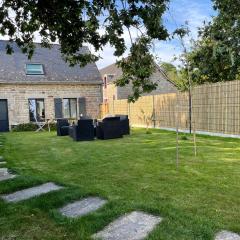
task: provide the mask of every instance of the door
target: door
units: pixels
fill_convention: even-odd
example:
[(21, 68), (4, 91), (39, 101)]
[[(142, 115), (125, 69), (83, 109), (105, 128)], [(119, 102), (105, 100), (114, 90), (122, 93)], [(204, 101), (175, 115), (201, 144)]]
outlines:
[(8, 107), (7, 100), (4, 100), (0, 99), (0, 132), (5, 132), (9, 131), (9, 127), (8, 112)]

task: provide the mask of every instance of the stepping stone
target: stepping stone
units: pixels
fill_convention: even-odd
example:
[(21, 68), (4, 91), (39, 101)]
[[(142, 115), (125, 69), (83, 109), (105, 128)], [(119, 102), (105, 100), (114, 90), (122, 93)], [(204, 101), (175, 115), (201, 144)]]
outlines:
[(8, 174), (8, 169), (6, 168), (0, 168), (0, 181), (2, 181), (14, 178), (17, 176), (9, 173)]
[(90, 197), (67, 205), (59, 210), (61, 214), (62, 214), (67, 217), (73, 218), (80, 217), (86, 215), (91, 212), (95, 211), (100, 208), (107, 203), (107, 201), (97, 197)]
[(240, 235), (237, 234), (232, 232), (226, 231), (222, 231), (220, 232), (216, 235), (216, 236), (215, 240), (240, 240)]
[(0, 161), (0, 165), (3, 165), (7, 163), (4, 161), (2, 161), (4, 162)]
[(150, 232), (154, 229), (154, 227), (162, 221), (162, 218), (158, 217), (145, 213), (137, 211), (135, 211), (119, 218), (110, 224), (103, 230), (93, 236), (94, 239), (111, 240), (141, 240), (145, 239)]
[(3, 161), (4, 160), (3, 156), (0, 156), (0, 161)]
[(0, 175), (8, 174), (8, 169), (6, 168), (0, 168)]
[(51, 182), (34, 187), (33, 187), (19, 191), (16, 192), (11, 194), (4, 195), (0, 196), (7, 202), (17, 202), (31, 198), (37, 196), (53, 191), (54, 191), (64, 188)]

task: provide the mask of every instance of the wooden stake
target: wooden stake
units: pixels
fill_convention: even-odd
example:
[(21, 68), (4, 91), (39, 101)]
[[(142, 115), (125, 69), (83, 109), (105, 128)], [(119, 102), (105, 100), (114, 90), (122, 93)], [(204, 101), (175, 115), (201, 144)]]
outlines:
[(194, 152), (196, 158), (197, 155), (197, 150), (196, 137), (195, 120), (193, 123), (193, 134), (194, 148)]
[(178, 170), (179, 167), (179, 114), (178, 110), (179, 112), (178, 98), (178, 94), (177, 92), (177, 97), (176, 112), (176, 166)]

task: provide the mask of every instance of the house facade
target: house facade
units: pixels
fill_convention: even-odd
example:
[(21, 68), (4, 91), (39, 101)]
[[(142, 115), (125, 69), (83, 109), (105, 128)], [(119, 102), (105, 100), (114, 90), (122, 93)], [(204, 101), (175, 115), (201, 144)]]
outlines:
[[(37, 43), (34, 55), (30, 60), (23, 54), (16, 44), (12, 43), (14, 53), (8, 56), (5, 49), (7, 41), (0, 41), (0, 131), (8, 131), (11, 127), (21, 123), (38, 122), (49, 120), (54, 120), (60, 118), (77, 119), (81, 115), (86, 115), (93, 118), (97, 118), (99, 114), (99, 106), (102, 102), (102, 82), (100, 73), (97, 68), (96, 64), (92, 63), (82, 68), (78, 66), (71, 67), (63, 60), (57, 44), (53, 44), (50, 49), (43, 48)], [(84, 47), (80, 51), (84, 52), (88, 51), (88, 48)]]
[[(115, 65), (117, 64), (112, 64), (100, 70), (103, 82), (103, 99), (104, 103), (106, 103), (114, 99), (116, 100), (119, 99), (127, 99), (128, 97), (132, 92), (132, 86), (133, 85), (129, 84), (128, 85), (123, 87), (115, 86), (114, 81), (121, 77), (122, 73), (122, 70)], [(143, 94), (144, 96), (148, 95), (152, 95), (177, 92), (177, 88), (174, 83), (173, 83), (169, 80), (164, 72), (160, 67), (156, 65), (156, 67), (155, 71), (150, 78), (151, 81), (158, 84), (157, 89), (147, 94)]]

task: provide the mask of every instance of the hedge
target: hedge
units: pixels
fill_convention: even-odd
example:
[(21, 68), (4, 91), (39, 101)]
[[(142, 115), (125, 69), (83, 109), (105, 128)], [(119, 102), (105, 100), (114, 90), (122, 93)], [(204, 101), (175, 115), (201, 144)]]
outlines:
[[(32, 131), (36, 131), (39, 127), (36, 124), (32, 123), (22, 123), (24, 124), (19, 124), (13, 127), (12, 130), (14, 132)], [(56, 130), (56, 123), (50, 123), (49, 125), (51, 130)], [(43, 129), (48, 130), (48, 124), (46, 124), (43, 128)]]

